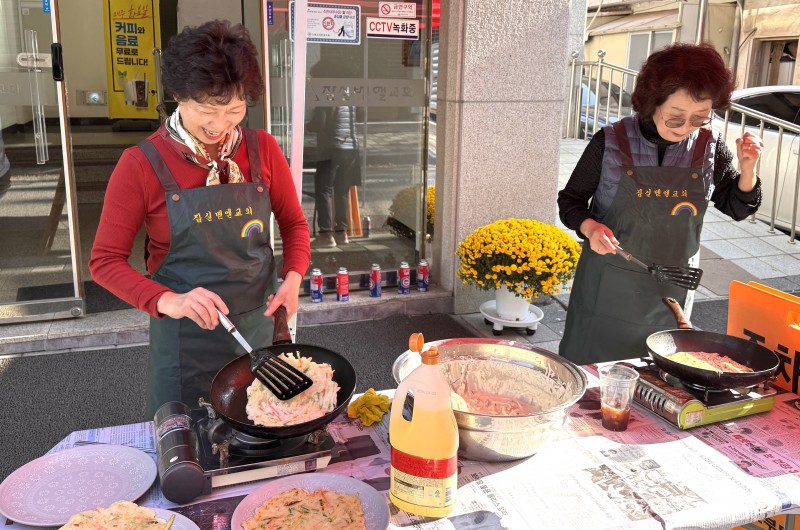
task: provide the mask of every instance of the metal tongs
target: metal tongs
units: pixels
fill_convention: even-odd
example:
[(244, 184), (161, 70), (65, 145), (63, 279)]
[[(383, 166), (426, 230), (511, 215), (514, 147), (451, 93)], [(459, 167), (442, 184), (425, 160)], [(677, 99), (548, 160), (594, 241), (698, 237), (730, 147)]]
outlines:
[(701, 269), (687, 266), (671, 266), (654, 264), (648, 265), (634, 256), (617, 244), (615, 247), (620, 255), (625, 259), (649, 271), (652, 277), (661, 283), (669, 283), (687, 289), (696, 290), (700, 283), (703, 272)]

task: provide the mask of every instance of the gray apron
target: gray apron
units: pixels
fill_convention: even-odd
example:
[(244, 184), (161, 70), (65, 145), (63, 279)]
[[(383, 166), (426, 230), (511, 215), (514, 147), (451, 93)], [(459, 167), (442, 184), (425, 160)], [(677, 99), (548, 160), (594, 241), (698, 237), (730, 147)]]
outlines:
[[(179, 293), (186, 293), (197, 287), (203, 287), (219, 295), (228, 306), (230, 318), (254, 349), (271, 345), (273, 320), (264, 316), (266, 298), (275, 290), (277, 282), (273, 252), (270, 245), (271, 205), (268, 189), (262, 181), (258, 139), (255, 131), (244, 128), (252, 182), (179, 189), (169, 169), (153, 143), (146, 139), (138, 145), (147, 157), (166, 192), (166, 200), (171, 239), (168, 253), (153, 277), (155, 281)], [(200, 396), (208, 399), (212, 379), (223, 366), (245, 352), (221, 325), (212, 330), (202, 329), (190, 318), (150, 317), (150, 336), (148, 417), (152, 417), (159, 406), (168, 401), (179, 401), (196, 408)]]
[[(683, 305), (687, 296), (687, 289), (657, 282), (649, 273), (614, 254), (600, 255), (592, 251), (588, 239), (583, 245), (570, 296), (565, 331), (559, 347), (559, 354), (579, 365), (647, 356), (645, 340), (653, 332), (677, 327), (675, 317), (662, 302), (662, 297), (673, 297)], [(691, 167), (634, 167), (626, 131), (623, 122), (616, 122), (614, 127), (622, 157), (623, 173), (617, 192), (602, 222), (611, 229), (624, 248), (647, 263), (684, 266), (698, 252), (703, 218), (708, 204), (703, 178), (703, 159), (711, 133), (706, 129), (701, 129), (692, 153)]]

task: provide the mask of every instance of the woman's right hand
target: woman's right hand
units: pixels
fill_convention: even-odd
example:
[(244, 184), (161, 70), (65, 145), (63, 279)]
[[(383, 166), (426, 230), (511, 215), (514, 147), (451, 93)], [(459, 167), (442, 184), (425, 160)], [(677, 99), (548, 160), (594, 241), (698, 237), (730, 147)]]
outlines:
[(615, 246), (619, 243), (610, 228), (605, 225), (594, 220), (595, 219), (588, 218), (581, 223), (580, 227), (580, 231), (590, 243), (590, 248), (595, 252), (601, 255), (612, 253), (616, 254), (616, 250)]
[(228, 314), (228, 307), (217, 294), (199, 286), (185, 294), (180, 294), (172, 292), (166, 292), (158, 299), (157, 306), (159, 313), (177, 319), (186, 317), (191, 319), (203, 329), (213, 329), (219, 324), (219, 318), (216, 311), (217, 307), (224, 314)]

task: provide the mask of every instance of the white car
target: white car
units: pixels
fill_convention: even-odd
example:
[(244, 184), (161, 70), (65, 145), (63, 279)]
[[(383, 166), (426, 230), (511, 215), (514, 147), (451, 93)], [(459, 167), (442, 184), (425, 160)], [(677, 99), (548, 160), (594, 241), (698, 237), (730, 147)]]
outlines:
[[(775, 226), (787, 231), (791, 230), (793, 212), (797, 205), (795, 198), (795, 187), (800, 177), (798, 165), (798, 152), (800, 148), (800, 135), (795, 131), (784, 130), (781, 135), (776, 124), (764, 120), (764, 131), (760, 133), (761, 120), (750, 116), (745, 116), (745, 130), (762, 136), (764, 143), (760, 164), (757, 170), (762, 182), (763, 202), (755, 217), (770, 224), (772, 217), (773, 204), (775, 207)], [(747, 88), (735, 91), (732, 96), (732, 102), (747, 108), (789, 123), (800, 129), (800, 86), (785, 85)], [(742, 113), (731, 109), (725, 139), (730, 150), (736, 155), (736, 139), (742, 136)], [(715, 112), (713, 126), (724, 131), (725, 112)], [(800, 211), (794, 225), (800, 229)], [(778, 152), (780, 139), (780, 155)]]

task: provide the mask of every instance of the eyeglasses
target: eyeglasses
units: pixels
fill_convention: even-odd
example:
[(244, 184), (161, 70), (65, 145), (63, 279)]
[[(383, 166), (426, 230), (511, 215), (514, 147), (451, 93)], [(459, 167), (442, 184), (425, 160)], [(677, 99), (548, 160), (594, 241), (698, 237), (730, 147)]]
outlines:
[[(684, 126), (687, 121), (685, 118), (675, 118), (665, 119), (662, 111), (659, 108), (659, 112), (660, 112), (665, 125), (669, 128), (679, 128)], [(711, 123), (712, 120), (711, 117), (700, 119), (694, 119), (688, 120), (691, 126), (692, 127), (697, 128), (705, 126)]]

